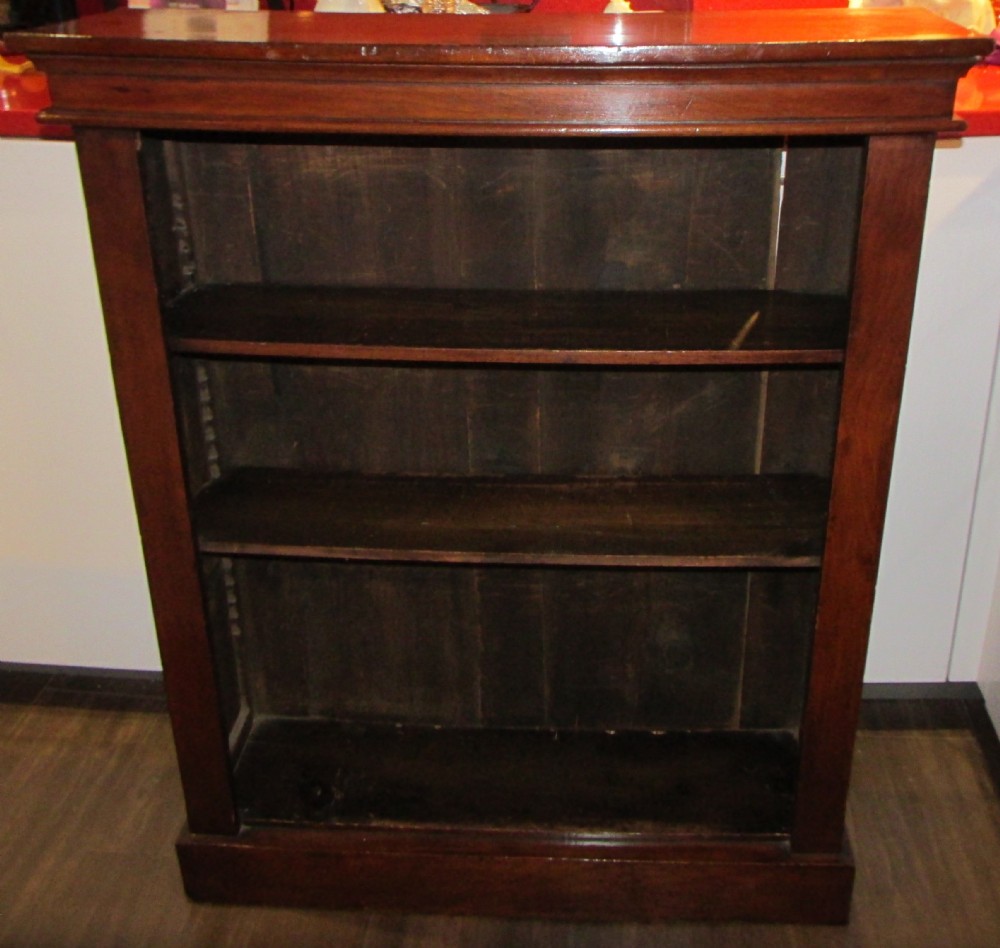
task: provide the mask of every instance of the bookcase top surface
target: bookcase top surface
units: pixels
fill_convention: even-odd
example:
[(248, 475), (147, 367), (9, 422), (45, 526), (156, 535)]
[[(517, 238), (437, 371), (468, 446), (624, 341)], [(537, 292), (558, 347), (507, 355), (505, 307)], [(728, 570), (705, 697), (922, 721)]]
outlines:
[(450, 64), (585, 65), (628, 65), (746, 63), (975, 57), (990, 50), (990, 40), (925, 11), (914, 9), (845, 10), (713, 11), (637, 16), (567, 14), (473, 17), (439, 15), (425, 16), (318, 15), (279, 12), (237, 13), (181, 9), (121, 10), (8, 36), (11, 49), (36, 55), (51, 54), (288, 62), (342, 62)]
[(992, 41), (921, 10), (758, 11), (637, 16), (570, 15), (456, 16), (312, 15), (170, 9), (140, 12), (121, 10), (8, 38), (11, 49), (28, 54), (48, 75), (53, 104), (43, 119), (79, 127), (253, 132), (513, 136), (624, 136), (885, 134), (952, 130), (956, 80), (992, 48)]

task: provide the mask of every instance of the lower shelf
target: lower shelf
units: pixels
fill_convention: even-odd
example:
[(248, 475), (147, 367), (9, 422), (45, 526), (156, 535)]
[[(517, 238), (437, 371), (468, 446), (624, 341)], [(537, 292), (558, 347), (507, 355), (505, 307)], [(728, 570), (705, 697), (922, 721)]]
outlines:
[(284, 823), (347, 826), (475, 827), (493, 831), (535, 829), (576, 834), (686, 836), (758, 835), (779, 837), (790, 829), (797, 744), (791, 733), (751, 731), (683, 732), (599, 731), (463, 728), (344, 724), (310, 719), (271, 718), (256, 723), (244, 747), (235, 774), (242, 821), (248, 824)]

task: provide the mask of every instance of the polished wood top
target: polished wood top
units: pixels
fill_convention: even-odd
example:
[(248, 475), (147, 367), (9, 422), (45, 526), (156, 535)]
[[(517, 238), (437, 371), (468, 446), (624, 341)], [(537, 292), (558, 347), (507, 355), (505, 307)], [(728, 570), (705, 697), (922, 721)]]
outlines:
[(848, 10), (714, 11), (627, 16), (568, 14), (484, 17), (335, 15), (282, 13), (229, 13), (182, 9), (135, 11), (120, 9), (107, 14), (9, 36), (10, 48), (36, 54), (129, 55), (294, 62), (340, 62), (456, 64), (523, 64), (635, 65), (752, 62), (759, 63), (980, 55), (990, 51), (990, 41), (928, 12), (912, 9)]

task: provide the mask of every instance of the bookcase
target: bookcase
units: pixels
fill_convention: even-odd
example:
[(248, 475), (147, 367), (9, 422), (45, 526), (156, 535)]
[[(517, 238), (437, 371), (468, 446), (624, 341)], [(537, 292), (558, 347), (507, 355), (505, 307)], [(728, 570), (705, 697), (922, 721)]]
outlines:
[(53, 119), (74, 124), (188, 815), (177, 853), (192, 898), (301, 905), (607, 918), (712, 918), (836, 922), (847, 918), (853, 870), (843, 831), (850, 763), (934, 134), (950, 127), (954, 81), (990, 44), (925, 13), (895, 11), (626, 17), (374, 17), (124, 11), (12, 40), (50, 73)]

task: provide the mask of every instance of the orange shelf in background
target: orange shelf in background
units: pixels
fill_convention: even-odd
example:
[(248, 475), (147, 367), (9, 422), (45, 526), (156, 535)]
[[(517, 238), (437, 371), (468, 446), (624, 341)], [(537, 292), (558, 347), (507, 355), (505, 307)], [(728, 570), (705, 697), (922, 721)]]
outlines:
[(964, 136), (989, 136), (1000, 135), (1000, 66), (988, 65), (980, 65), (973, 68), (958, 84), (954, 113), (968, 124)]
[[(0, 68), (0, 137), (21, 137), (71, 139), (71, 131), (67, 127), (41, 125), (37, 120), (38, 112), (51, 104), (46, 75), (30, 67), (23, 71), (9, 71), (5, 68)], [(27, 64), (24, 57), (12, 56), (2, 56), (2, 63), (17, 68)]]

